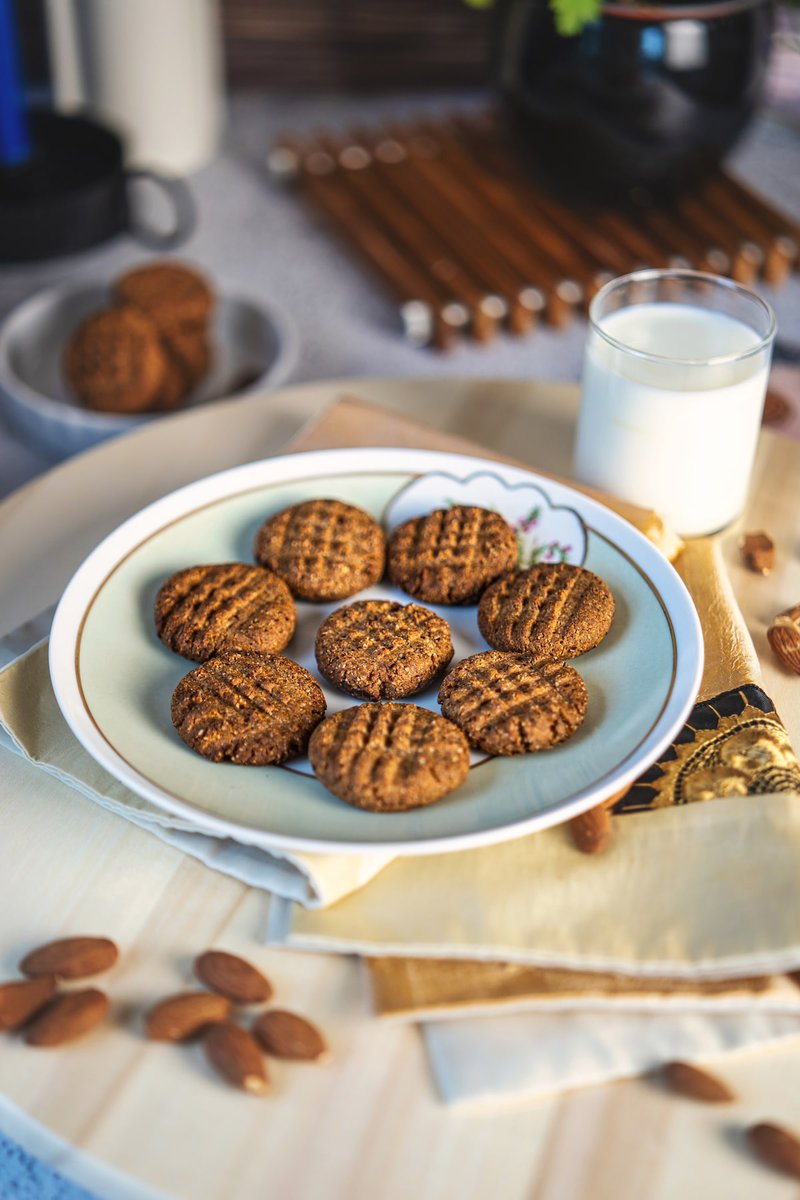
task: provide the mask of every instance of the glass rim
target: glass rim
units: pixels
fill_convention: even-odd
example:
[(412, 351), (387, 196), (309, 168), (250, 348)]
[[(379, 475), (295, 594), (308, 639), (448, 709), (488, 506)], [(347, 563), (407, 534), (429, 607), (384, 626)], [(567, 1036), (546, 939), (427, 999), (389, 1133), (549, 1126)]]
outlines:
[[(588, 313), (590, 326), (608, 345), (638, 359), (655, 363), (691, 367), (714, 367), (736, 363), (763, 352), (774, 340), (777, 330), (777, 322), (774, 311), (768, 302), (751, 290), (726, 277), (685, 268), (668, 269), (646, 269), (619, 276), (606, 283), (591, 300)], [(767, 317), (769, 324), (768, 330), (755, 345), (743, 351), (709, 358), (694, 359), (660, 355), (634, 348), (604, 331), (596, 317), (596, 309), (610, 293), (623, 284), (670, 279), (711, 283), (721, 290), (739, 295), (756, 304)], [(654, 301), (660, 303), (671, 301)]]

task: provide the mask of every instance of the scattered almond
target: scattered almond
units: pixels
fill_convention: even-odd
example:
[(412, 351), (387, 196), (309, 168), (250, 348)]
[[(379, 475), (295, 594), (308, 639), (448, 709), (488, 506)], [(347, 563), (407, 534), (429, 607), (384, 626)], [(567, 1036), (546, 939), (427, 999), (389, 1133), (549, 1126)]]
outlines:
[(209, 950), (197, 957), (194, 964), (194, 969), (196, 977), (209, 988), (227, 997), (236, 1004), (254, 1004), (269, 1000), (273, 993), (272, 985), (261, 972), (244, 959), (224, 951)]
[(119, 952), (113, 941), (103, 937), (71, 937), (46, 944), (30, 952), (20, 963), (22, 973), (33, 978), (41, 976), (55, 976), (62, 979), (76, 979), (94, 975), (107, 970), (117, 961)]
[(36, 1016), (26, 1032), (25, 1040), (29, 1045), (46, 1047), (57, 1046), (80, 1037), (95, 1027), (105, 1018), (109, 1005), (108, 998), (101, 990), (91, 988), (78, 991), (66, 992), (56, 997)]
[(284, 1010), (273, 1009), (263, 1013), (254, 1021), (253, 1032), (258, 1041), (267, 1053), (278, 1058), (308, 1061), (317, 1061), (327, 1056), (328, 1052), (324, 1038), (317, 1028), (304, 1018), (294, 1013)]
[(52, 976), (43, 976), (38, 978), (15, 982), (11, 982), (0, 985), (0, 1030), (14, 1030), (19, 1028), (35, 1015), (53, 996), (56, 990), (56, 982)]
[(764, 575), (770, 574), (775, 564), (775, 546), (773, 540), (764, 531), (750, 533), (746, 533), (740, 538), (739, 549), (743, 563), (751, 571)]
[(716, 1077), (692, 1064), (679, 1061), (668, 1062), (662, 1069), (661, 1075), (667, 1086), (673, 1091), (690, 1098), (708, 1103), (725, 1103), (735, 1101), (735, 1095), (725, 1083)]
[(227, 997), (207, 992), (197, 991), (177, 994), (160, 1001), (147, 1014), (145, 1020), (145, 1031), (149, 1039), (163, 1041), (184, 1041), (198, 1034), (208, 1026), (226, 1020), (230, 1013), (231, 1003)]
[(236, 1087), (255, 1094), (263, 1094), (268, 1088), (267, 1074), (261, 1051), (255, 1039), (240, 1026), (228, 1023), (219, 1023), (208, 1028), (203, 1038), (203, 1048), (210, 1064), (225, 1078)]
[(768, 641), (775, 655), (784, 666), (795, 673), (800, 675), (800, 603), (777, 615), (773, 620), (767, 632)]
[(766, 394), (762, 417), (762, 423), (766, 425), (778, 424), (785, 420), (792, 411), (792, 407), (785, 395), (770, 388)]
[(577, 849), (583, 853), (590, 854), (598, 853), (605, 849), (610, 837), (612, 817), (608, 804), (604, 803), (570, 819), (569, 828), (574, 843)]
[(793, 1133), (777, 1125), (770, 1123), (761, 1123), (746, 1128), (745, 1135), (753, 1151), (762, 1162), (776, 1170), (800, 1180), (800, 1139)]

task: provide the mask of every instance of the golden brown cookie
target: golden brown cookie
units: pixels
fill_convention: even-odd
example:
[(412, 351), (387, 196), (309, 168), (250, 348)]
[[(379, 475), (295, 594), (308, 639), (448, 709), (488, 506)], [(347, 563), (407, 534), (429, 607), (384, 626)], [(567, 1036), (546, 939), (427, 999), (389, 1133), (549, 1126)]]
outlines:
[(182, 740), (191, 748), (214, 762), (228, 761), (249, 765), (278, 764), (302, 753), (306, 748), (311, 732), (324, 715), (326, 704), (321, 689), (309, 672), (288, 658), (272, 655), (225, 651), (197, 667), (182, 679), (173, 693), (171, 711), (173, 724)]
[(320, 673), (333, 684), (352, 695), (375, 700), (396, 699), (415, 693), (430, 684), (450, 662), (453, 652), (449, 626), (443, 618), (421, 606), (384, 600), (357, 601), (332, 613), (320, 626), (316, 636), (315, 651)]
[(269, 518), (258, 531), (255, 546), (255, 559), (283, 578), (297, 597), (311, 601), (320, 601), (344, 599), (379, 581), (383, 574), (385, 559), (385, 538), (381, 528), (367, 512), (338, 500), (316, 499), (291, 506)]
[(195, 565), (174, 574), (161, 586), (156, 598), (154, 612), (157, 634), (170, 649), (187, 658), (202, 662), (224, 649), (275, 654), (284, 649), (294, 634), (296, 623), (295, 604), (287, 586), (279, 577), (261, 567), (240, 563)]
[(212, 350), (206, 325), (188, 324), (170, 324), (160, 326), (160, 333), (167, 352), (187, 378), (187, 391), (195, 387), (208, 373), (212, 360)]
[(370, 703), (346, 709), (328, 717), (315, 729), (308, 747), (309, 758), (317, 778), (335, 795), (353, 806), (377, 812), (399, 812), (433, 803), (463, 783), (469, 771), (469, 751), (466, 738), (451, 722), (419, 706), (399, 703)]
[(189, 380), (187, 374), (175, 358), (168, 352), (162, 338), (162, 346), (165, 351), (165, 370), (161, 388), (158, 396), (153, 406), (154, 411), (163, 412), (173, 411), (183, 403), (189, 391)]
[(86, 407), (94, 410), (121, 414), (147, 411), (156, 405), (164, 383), (167, 364), (156, 328), (147, 317), (132, 308), (116, 307), (95, 313), (82, 322), (69, 341), (65, 357), (65, 373), (70, 388)]
[(515, 651), (555, 658), (571, 658), (594, 648), (608, 633), (614, 614), (614, 599), (606, 583), (592, 572), (582, 567), (561, 563), (536, 565), (526, 570), (504, 576), (488, 588), (481, 599), (478, 611), (478, 626), (489, 644), (497, 649)]
[(493, 579), (516, 566), (518, 554), (516, 534), (500, 514), (480, 507), (456, 505), (406, 522), (395, 530), (389, 541), (387, 565), (391, 581), (416, 598), (430, 603), (457, 604), (474, 602)]
[(445, 677), (439, 692), (439, 701), (444, 715), (463, 730), (472, 746), (492, 755), (513, 755), (546, 749), (572, 736), (583, 722), (588, 702), (585, 684), (574, 668), (563, 662), (494, 650), (474, 655), (462, 661)]
[(204, 324), (208, 321), (213, 303), (213, 295), (210, 285), (197, 270), (182, 263), (170, 260), (152, 262), (131, 270), (119, 277), (114, 285), (114, 294), (121, 302), (144, 312), (159, 328), (177, 323)]

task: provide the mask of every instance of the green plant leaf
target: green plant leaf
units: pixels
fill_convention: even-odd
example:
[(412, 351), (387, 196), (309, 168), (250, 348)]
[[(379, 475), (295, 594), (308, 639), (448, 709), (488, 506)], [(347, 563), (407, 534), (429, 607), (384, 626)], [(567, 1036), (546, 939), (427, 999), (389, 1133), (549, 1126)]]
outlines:
[(580, 33), (585, 25), (597, 20), (600, 15), (600, 0), (550, 0), (550, 6), (554, 16), (557, 32), (564, 36), (574, 36)]

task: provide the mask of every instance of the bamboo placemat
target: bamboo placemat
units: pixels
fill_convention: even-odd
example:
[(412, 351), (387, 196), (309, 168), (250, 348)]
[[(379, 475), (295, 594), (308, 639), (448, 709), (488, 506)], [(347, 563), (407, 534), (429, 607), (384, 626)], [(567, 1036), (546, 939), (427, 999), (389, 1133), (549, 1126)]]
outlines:
[(501, 328), (518, 335), (529, 333), (540, 319), (555, 327), (564, 326), (609, 278), (643, 267), (690, 267), (726, 275), (748, 286), (760, 279), (779, 286), (798, 263), (800, 225), (722, 169), (692, 191), (659, 205), (634, 195), (625, 209), (572, 209), (536, 181), (535, 173), (524, 171), (493, 115), (480, 114), (315, 135), (308, 139), (281, 137), (268, 155), (273, 174), (296, 182), (302, 195), (318, 210), (395, 295), (407, 337), (445, 350), (461, 336), (488, 343)]

